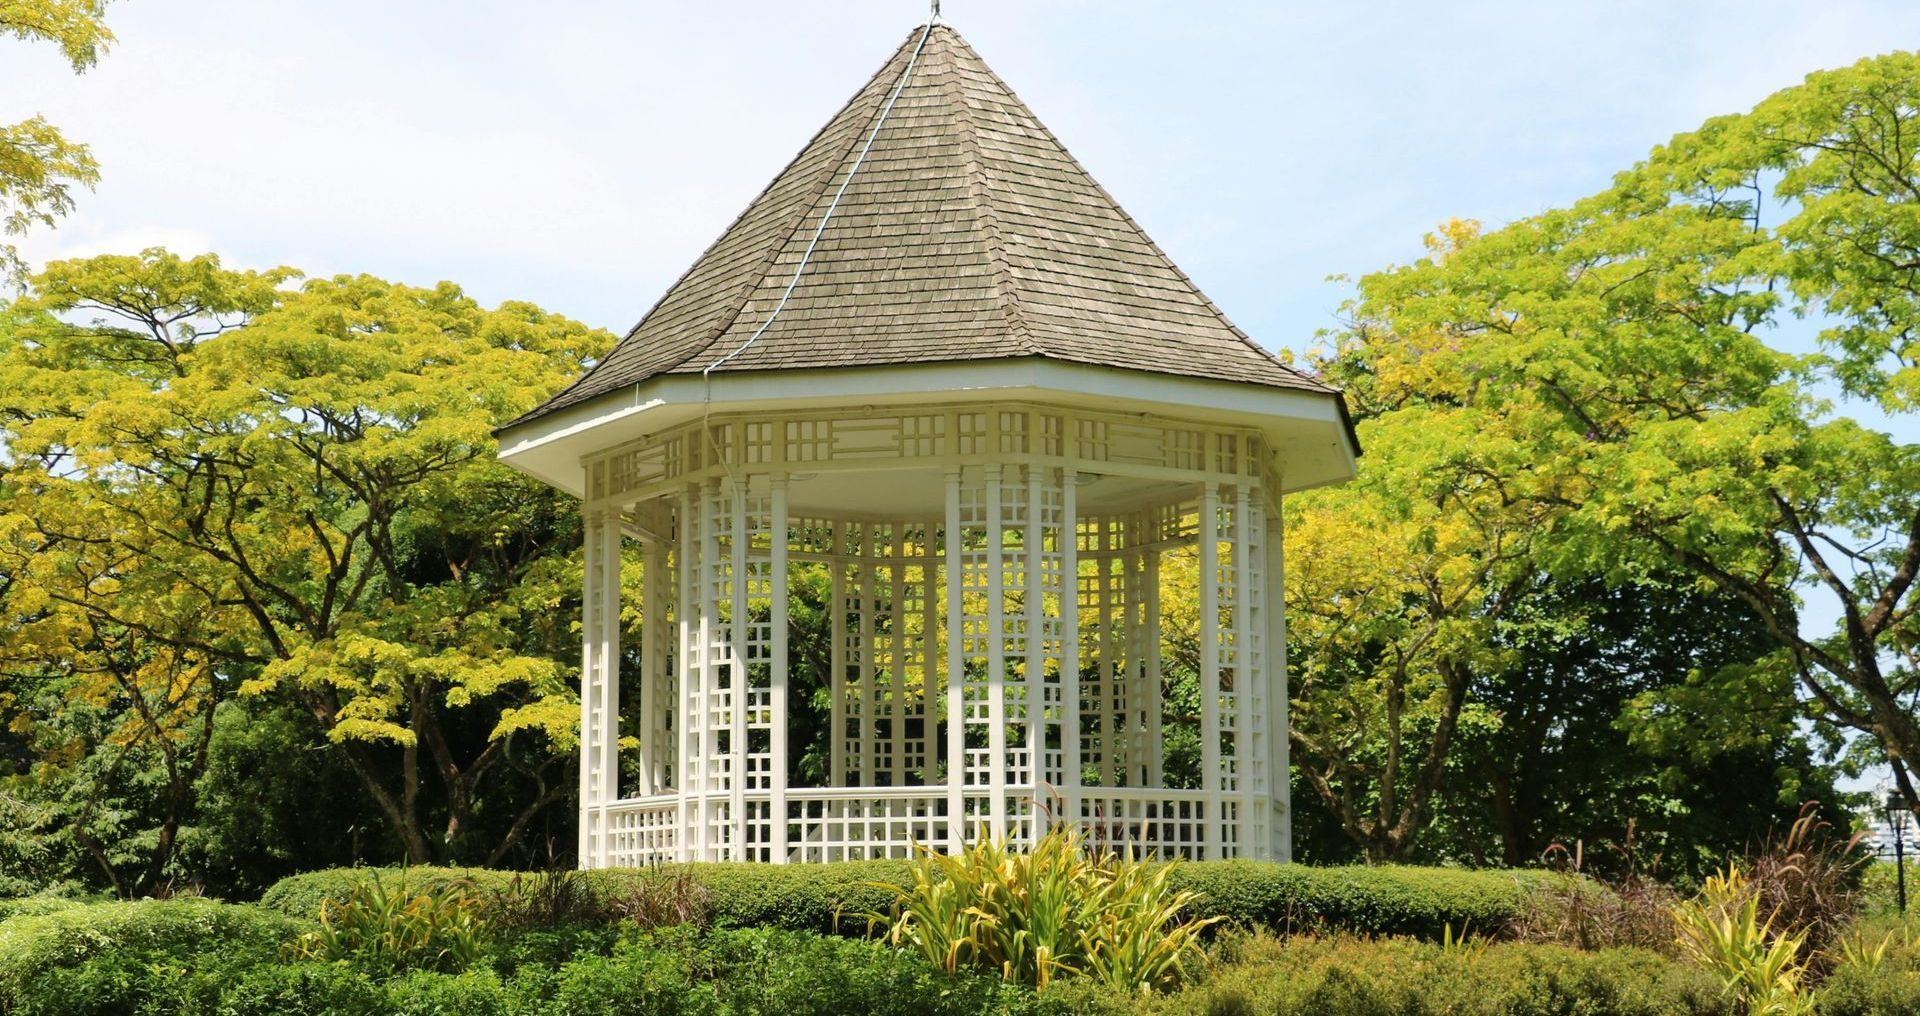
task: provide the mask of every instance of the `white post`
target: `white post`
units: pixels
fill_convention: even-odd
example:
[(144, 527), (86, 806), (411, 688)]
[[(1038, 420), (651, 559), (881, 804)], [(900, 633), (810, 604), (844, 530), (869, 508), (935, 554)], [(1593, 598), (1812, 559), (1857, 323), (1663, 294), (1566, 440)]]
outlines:
[(659, 700), (665, 680), (663, 668), (671, 665), (671, 658), (665, 651), (665, 548), (655, 533), (646, 538), (643, 549), (642, 622), (641, 649), (644, 655), (640, 669), (640, 737), (637, 792), (644, 797), (658, 793), (661, 786), (664, 746), (660, 743), (665, 735)]
[(964, 634), (961, 497), (962, 468), (949, 465), (945, 472), (945, 542), (947, 713), (947, 750), (948, 850), (958, 855), (971, 831), (966, 828), (964, 812), (964, 783), (966, 778), (964, 695), (965, 691)]
[(1236, 487), (1234, 504), (1233, 589), (1233, 649), (1236, 720), (1233, 763), (1238, 801), (1235, 844), (1236, 856), (1243, 857), (1266, 856), (1267, 844), (1253, 844), (1250, 837), (1255, 826), (1253, 809), (1262, 803), (1256, 797), (1253, 754), (1255, 742), (1253, 706), (1255, 681), (1265, 675), (1256, 676), (1252, 668), (1254, 636), (1251, 630), (1251, 601), (1255, 570), (1250, 556), (1254, 548), (1249, 484), (1243, 479)]
[(1274, 858), (1283, 863), (1291, 861), (1290, 752), (1290, 695), (1287, 662), (1284, 599), (1284, 522), (1277, 502), (1266, 518), (1266, 565), (1265, 569), (1267, 638), (1265, 648), (1270, 719), (1269, 748), (1269, 781), (1271, 806), (1275, 812), (1272, 828)]
[[(1044, 549), (1045, 530), (1043, 485), (1050, 481), (1051, 468), (1028, 464), (1026, 471), (1028, 484), (1027, 530), (1023, 538), (1026, 553), (1025, 606), (1026, 648), (1025, 717), (1027, 739), (1028, 781), (1032, 786), (1030, 805), (1033, 837), (1039, 837), (1045, 804), (1040, 776), (1045, 747), (1044, 673), (1046, 660), (1044, 601), (1045, 588)], [(1037, 421), (1029, 421), (1030, 433), (1037, 432)]]
[(1153, 787), (1164, 787), (1164, 767), (1161, 624), (1160, 588), (1162, 551), (1157, 545), (1162, 538), (1162, 512), (1156, 510), (1148, 512), (1148, 525), (1143, 537), (1146, 542), (1143, 582), (1145, 605), (1145, 652), (1144, 671), (1147, 749), (1146, 756), (1146, 784)]
[(1005, 677), (1005, 594), (1003, 466), (991, 465), (986, 469), (988, 622), (987, 631), (987, 680), (990, 776), (989, 833), (996, 841), (1006, 836), (1005, 788), (1006, 784), (1006, 738), (1004, 699)]
[(708, 861), (719, 860), (713, 841), (715, 830), (713, 799), (716, 792), (724, 788), (725, 777), (716, 775), (730, 772), (731, 759), (720, 756), (715, 735), (714, 708), (719, 679), (718, 580), (718, 540), (715, 530), (719, 480), (709, 480), (700, 498), (700, 515), (698, 573), (696, 577), (700, 610), (699, 629), (700, 658), (701, 760), (702, 775), (697, 806), (697, 860)]
[(847, 787), (846, 726), (846, 651), (847, 635), (845, 602), (846, 596), (846, 564), (844, 558), (846, 531), (845, 523), (836, 520), (831, 525), (829, 628), (831, 644), (829, 648), (830, 670), (828, 682), (831, 699), (830, 756), (830, 786)]
[(1222, 833), (1224, 814), (1220, 766), (1219, 666), (1218, 543), (1218, 488), (1211, 480), (1203, 485), (1200, 501), (1198, 533), (1200, 610), (1199, 614), (1202, 775), (1206, 818), (1203, 845), (1203, 860), (1221, 859)]
[(788, 558), (790, 537), (788, 510), (787, 474), (782, 471), (772, 474), (770, 496), (770, 609), (771, 645), (769, 704), (770, 770), (770, 791), (769, 816), (771, 861), (784, 864), (788, 859), (788, 821), (786, 799), (788, 763), (788, 744), (789, 624)]
[(702, 563), (694, 535), (701, 516), (695, 504), (696, 490), (691, 484), (682, 491), (678, 520), (679, 552), (677, 610), (679, 713), (680, 745), (676, 765), (679, 819), (676, 840), (676, 861), (685, 862), (695, 859), (696, 824), (705, 820), (693, 802), (706, 775), (707, 758), (704, 736), (704, 681), (697, 668), (705, 653), (697, 650), (695, 640), (702, 632), (703, 605), (696, 593)]
[(744, 477), (731, 482), (729, 539), (731, 558), (728, 584), (732, 602), (726, 633), (728, 665), (729, 718), (731, 724), (729, 786), (730, 795), (729, 816), (730, 826), (728, 860), (747, 860), (747, 822), (745, 796), (749, 767), (748, 718), (751, 683), (748, 676), (749, 607), (748, 596), (748, 546), (751, 541), (747, 512), (747, 483)]
[(617, 797), (618, 761), (618, 682), (619, 546), (620, 536), (618, 508), (598, 506), (584, 510), (583, 585), (583, 648), (581, 682), (581, 714), (580, 831), (577, 860), (582, 868), (605, 866), (608, 862), (604, 806)]
[(856, 594), (858, 602), (858, 673), (860, 705), (858, 719), (859, 745), (855, 775), (862, 786), (876, 786), (879, 769), (875, 762), (875, 725), (879, 699), (876, 688), (878, 673), (875, 665), (877, 585), (874, 532), (872, 523), (861, 523), (860, 557), (855, 566)]
[(1079, 672), (1079, 626), (1078, 603), (1079, 590), (1077, 472), (1071, 465), (1061, 469), (1062, 503), (1061, 588), (1059, 594), (1062, 639), (1060, 682), (1063, 718), (1061, 724), (1062, 777), (1061, 798), (1066, 821), (1078, 826), (1081, 819), (1081, 762), (1082, 758)]

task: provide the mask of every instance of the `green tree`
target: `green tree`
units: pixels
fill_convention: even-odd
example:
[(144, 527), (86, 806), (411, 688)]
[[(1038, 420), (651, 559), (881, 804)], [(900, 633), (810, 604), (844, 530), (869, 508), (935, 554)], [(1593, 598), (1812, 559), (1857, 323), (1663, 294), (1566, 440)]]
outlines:
[(1590, 870), (1626, 863), (1625, 857), (1600, 845), (1623, 846), (1631, 834), (1638, 863), (1657, 865), (1663, 875), (1696, 880), (1790, 821), (1805, 798), (1834, 799), (1833, 769), (1815, 761), (1827, 746), (1810, 736), (1780, 647), (1750, 610), (1728, 593), (1696, 591), (1684, 574), (1678, 583), (1624, 585), (1541, 578), (1495, 637), (1506, 649), (1507, 665), (1482, 676), (1471, 693), (1493, 720), (1462, 747), (1443, 799), (1445, 829), (1432, 838), (1439, 853), (1452, 859), (1517, 866), (1538, 862), (1551, 846), (1583, 844)]
[[(1660, 148), (1599, 195), (1481, 236), (1454, 229), (1433, 258), (1366, 278), (1336, 357), (1365, 376), (1371, 397), (1458, 420), (1481, 436), (1460, 452), (1515, 499), (1549, 510), (1542, 543), (1554, 569), (1632, 583), (1675, 568), (1743, 602), (1782, 646), (1802, 689), (1822, 718), (1871, 738), (1893, 765), (1909, 803), (1920, 803), (1907, 770), (1920, 757), (1914, 580), (1920, 569), (1920, 448), (1836, 415), (1816, 393), (1834, 387), (1906, 419), (1920, 406), (1920, 57), (1904, 52), (1813, 75), (1742, 115), (1718, 118)], [(1768, 346), (1766, 332), (1797, 315), (1819, 323), (1822, 354), (1796, 357)], [(1803, 595), (1811, 590), (1840, 604), (1838, 630), (1814, 633), (1803, 621)]]
[[(71, 190), (76, 185), (90, 187), (98, 181), (98, 166), (86, 146), (71, 141), (42, 117), (36, 116), (22, 122), (0, 126), (0, 234), (19, 235), (36, 225), (49, 225), (73, 209)], [(91, 67), (114, 38), (102, 21), (106, 0), (0, 0), (0, 32), (25, 41), (51, 42), (58, 47), (77, 74)], [(0, 267), (20, 269), (16, 249), (0, 242)]]
[[(348, 275), (289, 288), (294, 271), (233, 272), (208, 255), (189, 259), (155, 250), (48, 265), (0, 335), (0, 426), (11, 498), (0, 516), (0, 570), (11, 584), (11, 654), (57, 668), (93, 629), (138, 638), (137, 684), (171, 681), (193, 690), (174, 696), (206, 716), (234, 694), (294, 703), (317, 722), (411, 860), (499, 860), (572, 782), (558, 777), (578, 731), (568, 664), (576, 642), (566, 608), (579, 583), (575, 513), (560, 496), (497, 465), (490, 427), (532, 406), (610, 345), (609, 336), (521, 303), (486, 311), (448, 283), (425, 289)], [(480, 802), (485, 785), (511, 771), (533, 774), (535, 793)]]

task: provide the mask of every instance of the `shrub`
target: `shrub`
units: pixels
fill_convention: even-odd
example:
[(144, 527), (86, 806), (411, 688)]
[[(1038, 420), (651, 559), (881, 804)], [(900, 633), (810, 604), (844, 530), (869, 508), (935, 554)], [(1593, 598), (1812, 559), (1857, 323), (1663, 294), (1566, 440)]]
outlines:
[(16, 916), (32, 916), (50, 913), (83, 905), (84, 901), (62, 896), (48, 895), (32, 895), (10, 898), (0, 898), (0, 923)]
[(318, 916), (321, 927), (298, 938), (293, 951), (300, 958), (332, 962), (352, 961), (384, 975), (409, 970), (462, 971), (480, 959), (486, 936), (478, 902), (462, 884), (441, 884), (425, 889), (410, 888), (404, 876), (392, 886), (376, 877), (355, 887), (343, 901), (323, 900)]
[(384, 1016), (388, 1011), (386, 992), (358, 969), (336, 964), (306, 962), (289, 964), (275, 963), (252, 968), (222, 991), (216, 1011), (219, 1016)]
[(1320, 868), (1237, 860), (1182, 864), (1169, 881), (1174, 888), (1200, 894), (1195, 916), (1220, 916), (1236, 926), (1282, 931), (1346, 931), (1360, 934), (1412, 936), (1437, 940), (1448, 929), (1500, 933), (1525, 913), (1534, 887), (1560, 878), (1545, 872), (1487, 871), (1401, 866)]
[(224, 966), (273, 961), (283, 944), (310, 925), (258, 907), (191, 898), (94, 903), (36, 915), (18, 916), (0, 923), (0, 1012), (16, 1004), (27, 985), (49, 978), (55, 970), (78, 967), (100, 954), (142, 955), (157, 963), (163, 958), (191, 959), (203, 953), (215, 955)]
[(1799, 1016), (1813, 1011), (1808, 968), (1801, 959), (1807, 934), (1777, 923), (1778, 909), (1761, 916), (1762, 894), (1738, 868), (1708, 877), (1698, 896), (1675, 907), (1674, 914), (1682, 955), (1720, 978), (1724, 991), (1754, 1016)]
[(1770, 838), (1742, 868), (1747, 886), (1757, 895), (1759, 912), (1773, 915), (1775, 926), (1802, 938), (1801, 961), (1818, 964), (1820, 954), (1841, 936), (1860, 910), (1863, 868), (1870, 857), (1860, 847), (1864, 833), (1842, 838), (1818, 817), (1818, 802), (1807, 802), (1784, 836)]
[(1195, 893), (1169, 889), (1168, 880), (1178, 866), (1145, 863), (1104, 848), (1089, 850), (1074, 827), (1056, 826), (1028, 851), (1009, 850), (1005, 842), (985, 838), (953, 857), (929, 851), (913, 867), (909, 884), (886, 886), (898, 898), (887, 916), (870, 915), (888, 924), (887, 941), (910, 947), (950, 974), (971, 967), (999, 974), (1004, 979), (1044, 989), (1058, 975), (1085, 975), (1116, 989), (1143, 992), (1179, 986), (1204, 961), (1199, 932), (1220, 918), (1181, 917), (1199, 900)]
[(1521, 941), (1557, 943), (1583, 949), (1637, 947), (1672, 955), (1677, 945), (1673, 912), (1678, 899), (1673, 890), (1641, 871), (1635, 846), (1635, 826), (1629, 822), (1625, 844), (1615, 849), (1625, 862), (1623, 873), (1605, 883), (1584, 874), (1584, 847), (1577, 843), (1571, 850), (1557, 843), (1548, 848), (1545, 857), (1562, 878), (1541, 880), (1530, 888), (1525, 914), (1509, 926), (1509, 935)]
[(596, 893), (582, 872), (566, 869), (556, 869), (532, 874), (515, 873), (504, 885), (488, 887), (485, 903), (490, 923), (504, 930), (553, 929), (612, 923), (616, 916), (606, 900)]
[[(1531, 896), (1539, 887), (1563, 884), (1564, 876), (1539, 871), (1486, 871), (1406, 866), (1322, 868), (1238, 860), (1180, 863), (1167, 880), (1172, 890), (1199, 894), (1190, 917), (1225, 917), (1224, 923), (1286, 931), (1341, 931), (1438, 939), (1447, 928), (1499, 933), (1528, 912)], [(883, 886), (907, 883), (913, 862), (895, 860), (788, 865), (713, 863), (581, 872), (579, 876), (600, 906), (618, 910), (619, 903), (673, 881), (700, 887), (706, 899), (686, 909), (718, 927), (776, 927), (863, 937), (867, 930), (864, 914), (889, 910), (894, 898)], [(313, 917), (323, 899), (344, 899), (357, 885), (395, 870), (333, 869), (288, 877), (267, 890), (261, 904), (298, 917)], [(495, 894), (510, 890), (516, 874), (496, 871), (412, 867), (405, 877), (420, 890), (443, 884), (465, 884), (484, 900), (490, 917)]]
[(399, 977), (386, 985), (386, 1012), (396, 1016), (502, 1016), (515, 1011), (518, 993), (491, 970), (480, 969), (454, 974), (420, 971)]
[(1619, 949), (1585, 952), (1553, 944), (1493, 943), (1458, 949), (1405, 938), (1365, 939), (1348, 936), (1297, 936), (1279, 940), (1262, 934), (1236, 946), (1236, 963), (1218, 965), (1206, 983), (1158, 999), (1151, 1011), (1160, 1015), (1269, 1013), (1275, 1016), (1546, 1016), (1589, 1014), (1612, 1016), (1726, 1016), (1729, 1010), (1710, 976), (1645, 950)]

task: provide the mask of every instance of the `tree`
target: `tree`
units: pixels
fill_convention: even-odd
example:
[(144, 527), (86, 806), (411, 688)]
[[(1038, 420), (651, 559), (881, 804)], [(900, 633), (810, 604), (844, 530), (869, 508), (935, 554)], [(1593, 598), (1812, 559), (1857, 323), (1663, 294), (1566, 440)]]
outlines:
[(1822, 746), (1806, 727), (1780, 647), (1749, 609), (1729, 593), (1692, 590), (1690, 577), (1680, 573), (1676, 582), (1622, 585), (1541, 577), (1496, 635), (1508, 664), (1481, 676), (1471, 694), (1492, 718), (1459, 752), (1459, 765), (1441, 796), (1454, 836), (1436, 835), (1434, 845), (1452, 859), (1517, 866), (1538, 862), (1551, 846), (1585, 844), (1588, 868), (1600, 870), (1628, 859), (1598, 846), (1633, 840), (1637, 860), (1666, 876), (1696, 880), (1792, 820), (1804, 799), (1833, 799), (1833, 769), (1815, 762)]
[[(72, 210), (71, 188), (76, 185), (91, 187), (98, 179), (98, 166), (86, 146), (67, 140), (56, 127), (37, 115), (19, 123), (0, 126), (0, 233), (18, 236), (38, 224), (49, 225)], [(114, 39), (102, 20), (106, 0), (0, 0), (0, 32), (25, 41), (50, 42), (58, 46), (76, 73), (85, 72)], [(17, 271), (20, 267), (16, 249), (0, 242), (0, 262)]]
[[(521, 303), (485, 311), (449, 283), (425, 289), (348, 275), (289, 288), (297, 272), (225, 270), (211, 255), (188, 259), (156, 251), (50, 264), (19, 303), (0, 345), (0, 430), (11, 497), (0, 520), (0, 571), (13, 582), (16, 617), (69, 617), (66, 624), (136, 638), (159, 671), (191, 670), (207, 713), (232, 694), (288, 701), (310, 714), (374, 803), (411, 861), (500, 860), (541, 811), (570, 792), (563, 772), (578, 723), (568, 664), (575, 637), (563, 608), (579, 586), (575, 514), (559, 496), (498, 466), (489, 428), (531, 406), (611, 345), (609, 336)], [(533, 781), (532, 794), (481, 804), (483, 785), (517, 769)], [(34, 625), (14, 624), (12, 642), (51, 660), (75, 641), (65, 634), (33, 641)]]
[(1289, 497), (1286, 504), (1286, 587), (1292, 703), (1291, 737), (1295, 769), (1348, 838), (1371, 860), (1406, 860), (1413, 854), (1443, 783), (1463, 725), (1477, 729), (1489, 720), (1470, 692), (1483, 675), (1504, 665), (1494, 634), (1529, 589), (1534, 511), (1527, 505), (1504, 502), (1496, 485), (1460, 465), (1456, 449), (1470, 445), (1474, 436), (1454, 431), (1418, 407), (1377, 414), (1359, 424), (1363, 442), (1378, 450), (1355, 483)]
[[(1553, 568), (1631, 584), (1673, 567), (1743, 602), (1784, 648), (1801, 688), (1823, 718), (1871, 738), (1891, 763), (1908, 803), (1920, 803), (1908, 771), (1920, 754), (1914, 579), (1920, 570), (1920, 448), (1836, 415), (1816, 393), (1836, 389), (1907, 418), (1920, 404), (1920, 57), (1905, 52), (1814, 75), (1743, 115), (1718, 118), (1673, 140), (1597, 196), (1482, 236), (1456, 229), (1440, 256), (1366, 278), (1338, 355), (1368, 373), (1381, 398), (1426, 407), (1484, 435), (1463, 452), (1517, 498), (1550, 512), (1542, 546)], [(1819, 323), (1822, 354), (1792, 357), (1762, 340), (1796, 315)], [(1839, 630), (1823, 635), (1803, 624), (1803, 596), (1811, 591), (1840, 605)]]

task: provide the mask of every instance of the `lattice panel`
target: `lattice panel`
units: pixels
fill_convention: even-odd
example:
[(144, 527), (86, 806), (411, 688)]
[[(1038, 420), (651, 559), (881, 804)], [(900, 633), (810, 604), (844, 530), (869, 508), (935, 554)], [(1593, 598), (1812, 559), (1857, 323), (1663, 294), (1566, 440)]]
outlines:
[(943, 844), (949, 840), (948, 813), (949, 801), (944, 791), (904, 795), (864, 795), (851, 791), (827, 797), (799, 791), (788, 802), (787, 823), (794, 832), (787, 859), (792, 861), (823, 862), (911, 857), (913, 844)]
[(1131, 848), (1137, 855), (1161, 859), (1201, 859), (1205, 853), (1208, 807), (1205, 795), (1191, 791), (1139, 790), (1090, 791), (1080, 799), (1078, 815), (1084, 832), (1093, 843), (1121, 849)]
[[(1079, 822), (1094, 839), (1167, 857), (1272, 856), (1275, 846), (1274, 708), (1269, 638), (1279, 630), (1267, 587), (1267, 451), (1247, 433), (1131, 416), (1006, 403), (793, 418), (715, 417), (610, 453), (589, 465), (589, 550), (583, 708), (582, 864), (636, 865), (689, 860), (821, 861), (910, 856), (913, 843), (953, 847), (984, 831), (1026, 842), (1055, 822)], [(1171, 553), (1199, 562), (1201, 751), (1198, 789), (1165, 790), (1160, 586), (1163, 560)], [(821, 480), (836, 469), (882, 470), (894, 461), (914, 462), (920, 487), (932, 469), (945, 477), (945, 504), (913, 517), (835, 516), (820, 507)], [(623, 516), (640, 542), (643, 570), (637, 703), (624, 705), (640, 745), (632, 790), (618, 787), (618, 717), (619, 542)], [(790, 754), (802, 750), (788, 666), (825, 666), (831, 710), (823, 740), (827, 787), (789, 786)], [(789, 564), (825, 594), (827, 645), (788, 642)], [(1141, 502), (1157, 483), (1166, 501)], [(807, 507), (788, 518), (789, 494)]]
[(681, 823), (679, 806), (672, 798), (645, 805), (626, 802), (605, 809), (598, 817), (606, 828), (609, 843), (606, 864), (616, 867), (643, 867), (671, 862), (678, 859)]

